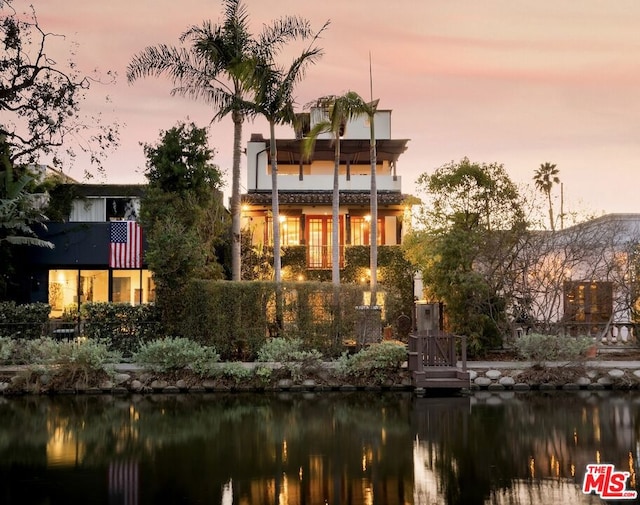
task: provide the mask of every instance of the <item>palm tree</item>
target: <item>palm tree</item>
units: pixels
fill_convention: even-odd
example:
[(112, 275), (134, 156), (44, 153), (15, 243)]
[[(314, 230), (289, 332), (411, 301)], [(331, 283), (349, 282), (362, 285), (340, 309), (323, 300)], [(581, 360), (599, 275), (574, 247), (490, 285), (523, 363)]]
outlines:
[(314, 64), (323, 54), (322, 49), (315, 46), (316, 40), (329, 23), (328, 21), (313, 38), (312, 43), (286, 68), (277, 65), (274, 61), (272, 55), (262, 56), (254, 61), (252, 73), (253, 88), (255, 93), (254, 103), (246, 103), (246, 108), (256, 114), (262, 115), (269, 123), (270, 137), (270, 151), (272, 179), (272, 215), (274, 258), (274, 279), (277, 283), (281, 282), (280, 245), (280, 237), (277, 169), (277, 149), (275, 133), (275, 126), (282, 124), (292, 124), (297, 120), (294, 111), (294, 88), (302, 79), (309, 65)]
[(540, 166), (535, 172), (533, 180), (534, 180), (536, 188), (547, 196), (549, 208), (549, 215), (551, 230), (555, 232), (555, 225), (553, 213), (553, 207), (551, 197), (551, 190), (554, 184), (560, 183), (560, 180), (558, 176), (559, 172), (555, 164), (547, 162), (540, 165)]
[(191, 26), (180, 38), (180, 43), (191, 42), (190, 48), (161, 45), (147, 48), (133, 58), (127, 69), (128, 82), (132, 82), (141, 77), (166, 75), (173, 80), (174, 87), (170, 93), (204, 100), (211, 104), (216, 112), (211, 121), (220, 120), (230, 113), (234, 125), (231, 209), (232, 219), (232, 280), (241, 280), (241, 230), (240, 171), (242, 128), (245, 118), (255, 114), (251, 108), (247, 108), (247, 97), (249, 93), (247, 66), (257, 56), (271, 58), (288, 42), (297, 38), (305, 38), (311, 34), (309, 23), (301, 18), (286, 16), (265, 27), (257, 38), (253, 38), (249, 30), (249, 20), (246, 8), (241, 0), (223, 0), (224, 20), (221, 25), (213, 25), (208, 21), (199, 26)]
[(275, 126), (281, 124), (292, 124), (296, 121), (297, 117), (294, 111), (294, 88), (302, 79), (309, 65), (314, 64), (323, 54), (322, 49), (314, 45), (318, 38), (328, 25), (328, 20), (313, 38), (311, 43), (291, 64), (288, 68), (279, 66), (274, 62), (273, 55), (261, 55), (253, 61), (251, 73), (252, 85), (255, 95), (253, 103), (246, 104), (247, 109), (256, 114), (262, 115), (269, 123), (269, 133), (272, 185), (272, 208), (274, 279), (276, 283), (276, 323), (280, 328), (282, 321), (281, 284), (281, 262), (280, 239), (277, 152)]
[(339, 262), (340, 258), (339, 241), (339, 182), (340, 152), (340, 139), (344, 135), (346, 124), (353, 118), (368, 112), (364, 101), (357, 93), (350, 91), (341, 96), (327, 96), (316, 99), (315, 104), (320, 107), (328, 108), (328, 119), (317, 123), (311, 130), (303, 142), (303, 153), (308, 160), (311, 156), (318, 136), (323, 133), (332, 133), (335, 151), (333, 181), (332, 212), (332, 281), (335, 286), (340, 286), (340, 267)]

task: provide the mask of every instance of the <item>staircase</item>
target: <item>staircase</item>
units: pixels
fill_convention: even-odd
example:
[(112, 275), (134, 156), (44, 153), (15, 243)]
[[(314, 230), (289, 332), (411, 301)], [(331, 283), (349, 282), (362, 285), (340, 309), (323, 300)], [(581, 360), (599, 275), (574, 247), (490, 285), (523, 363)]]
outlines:
[[(408, 368), (411, 372), (412, 382), (415, 387), (427, 389), (451, 389), (458, 390), (470, 387), (470, 375), (466, 368), (466, 338), (440, 332), (418, 332), (409, 336)], [(457, 344), (460, 344), (461, 367), (458, 367)]]
[(427, 389), (465, 389), (470, 387), (470, 373), (454, 367), (426, 367), (422, 372), (412, 371), (412, 382), (415, 387)]

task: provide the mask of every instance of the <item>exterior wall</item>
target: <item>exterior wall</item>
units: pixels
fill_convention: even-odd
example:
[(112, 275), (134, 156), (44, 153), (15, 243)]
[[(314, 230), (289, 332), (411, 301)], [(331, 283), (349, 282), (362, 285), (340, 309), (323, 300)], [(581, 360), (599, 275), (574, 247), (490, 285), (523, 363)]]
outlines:
[[(344, 139), (370, 139), (370, 127), (369, 116), (362, 115), (351, 119), (347, 124), (345, 128)], [(391, 139), (391, 110), (377, 110), (374, 119), (374, 125), (375, 135), (377, 139)], [(317, 124), (328, 119), (327, 118), (322, 108), (312, 107), (310, 113), (311, 129)], [(320, 134), (318, 138), (322, 138), (331, 139), (331, 133)]]

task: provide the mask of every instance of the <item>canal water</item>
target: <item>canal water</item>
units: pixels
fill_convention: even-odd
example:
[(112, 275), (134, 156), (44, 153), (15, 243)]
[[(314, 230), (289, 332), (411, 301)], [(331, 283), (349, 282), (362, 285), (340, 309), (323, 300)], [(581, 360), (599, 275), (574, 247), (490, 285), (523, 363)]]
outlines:
[[(640, 446), (640, 393), (602, 392), (539, 393), (479, 392), (469, 396), (428, 398), (406, 393), (346, 393), (241, 394), (121, 396), (0, 397), (0, 503), (5, 505), (170, 504), (244, 505), (351, 504), (461, 504), (603, 504), (598, 496), (584, 494), (581, 489), (588, 464), (610, 464), (615, 472), (628, 472), (626, 490), (635, 490)], [(637, 503), (627, 498), (616, 503)]]

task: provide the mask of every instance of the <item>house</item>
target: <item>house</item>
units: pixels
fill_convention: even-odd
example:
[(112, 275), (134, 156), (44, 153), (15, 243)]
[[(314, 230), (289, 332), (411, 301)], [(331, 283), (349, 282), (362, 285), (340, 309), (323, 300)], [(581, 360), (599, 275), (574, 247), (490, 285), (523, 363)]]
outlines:
[(145, 241), (141, 230), (136, 222), (145, 185), (64, 184), (57, 187), (65, 194), (57, 197), (68, 206), (60, 214), (69, 216), (67, 220), (48, 223), (46, 232), (41, 233), (41, 237), (53, 243), (54, 249), (29, 248), (29, 301), (50, 303), (52, 317), (60, 316), (66, 311), (76, 311), (82, 302), (115, 302), (135, 304), (153, 302), (155, 289), (151, 273), (146, 267), (144, 260)]
[(524, 273), (521, 288), (527, 312), (536, 326), (541, 326), (543, 330), (559, 326), (561, 331), (573, 335), (587, 335), (597, 338), (604, 343), (622, 343), (634, 340), (640, 312), (640, 214), (609, 214), (554, 232), (544, 232), (533, 236), (527, 248), (523, 248), (522, 264)]
[[(281, 230), (281, 246), (286, 258), (287, 248), (301, 248), (304, 252), (304, 261), (308, 273), (331, 270), (332, 248), (332, 202), (335, 147), (330, 134), (323, 134), (317, 140), (314, 151), (308, 160), (302, 154), (302, 137), (305, 132), (298, 132), (295, 138), (277, 140), (278, 193)], [(370, 242), (370, 198), (371, 194), (370, 131), (368, 116), (359, 116), (348, 122), (340, 142), (339, 186), (340, 190), (339, 229), (340, 266), (345, 268), (345, 251), (351, 246), (368, 246)], [(403, 225), (407, 212), (407, 196), (401, 192), (401, 177), (398, 173), (397, 161), (407, 148), (408, 139), (393, 139), (391, 135), (391, 110), (378, 110), (374, 116), (377, 154), (376, 177), (378, 210), (377, 244), (395, 246), (400, 244), (405, 231)], [(252, 134), (247, 145), (247, 191), (242, 197), (242, 225), (244, 232), (249, 234), (253, 247), (272, 246), (272, 186), (269, 141), (260, 134)], [(315, 106), (308, 114), (307, 123), (311, 128), (326, 117), (326, 110)], [(291, 279), (292, 273), (283, 268), (283, 280)]]

